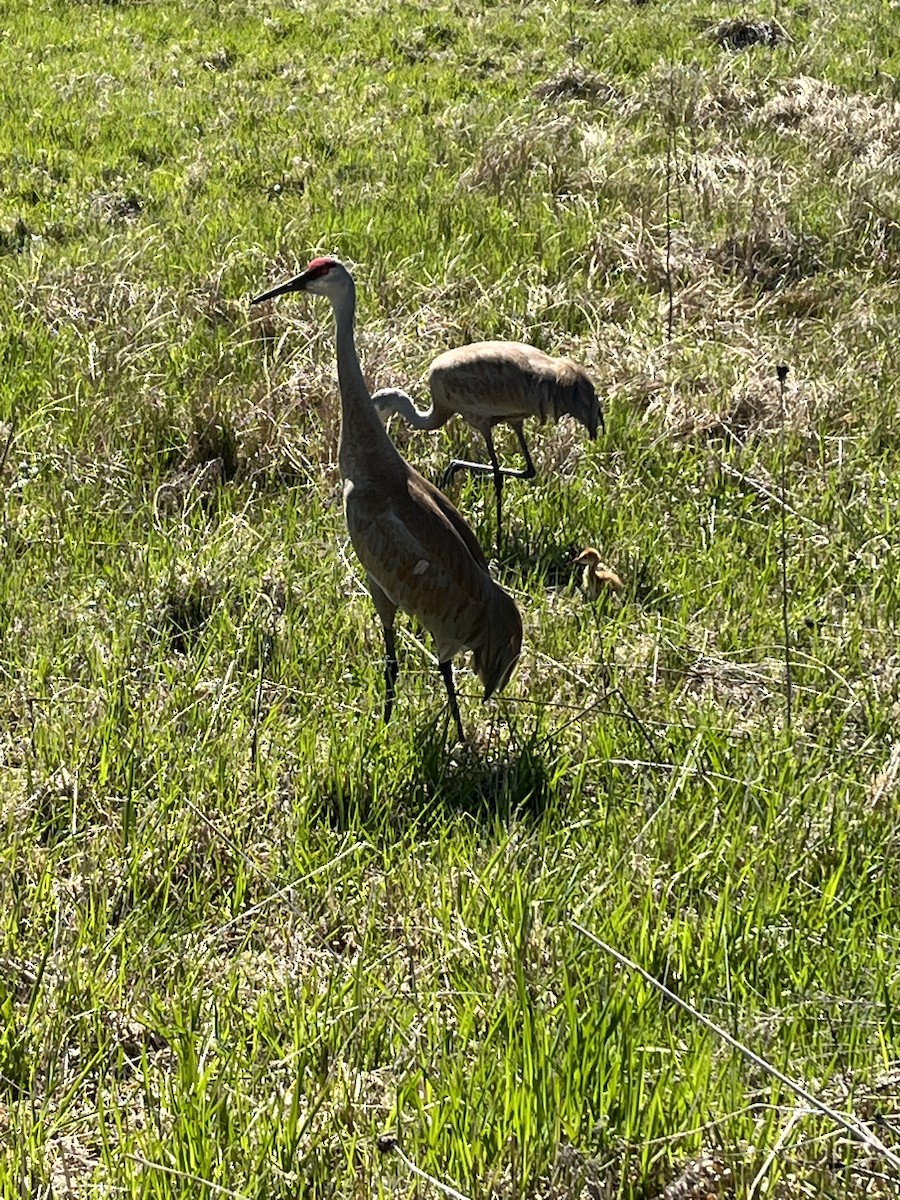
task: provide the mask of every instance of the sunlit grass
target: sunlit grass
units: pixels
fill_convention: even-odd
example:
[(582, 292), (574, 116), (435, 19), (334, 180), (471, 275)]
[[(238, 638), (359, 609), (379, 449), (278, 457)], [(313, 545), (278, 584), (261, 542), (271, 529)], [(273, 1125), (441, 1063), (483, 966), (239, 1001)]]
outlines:
[[(75, 3), (11, 4), (0, 49), (0, 157), (0, 477), (3, 493), (0, 605), (0, 1187), (5, 1195), (410, 1195), (430, 1189), (376, 1143), (389, 1130), (418, 1167), (471, 1196), (875, 1195), (890, 1167), (859, 1148), (576, 933), (575, 917), (826, 1101), (890, 1132), (898, 1101), (894, 1007), (898, 960), (897, 357), (897, 43), (889, 4), (778, 10), (789, 41), (731, 52), (703, 33), (713, 19), (698, 5), (493, 4)], [(352, 263), (359, 287), (359, 348), (370, 383), (423, 393), (427, 364), (441, 348), (484, 337), (521, 338), (585, 362), (603, 398), (608, 430), (593, 444), (568, 425), (533, 431), (537, 481), (507, 486), (508, 551), (495, 570), (524, 613), (526, 649), (507, 692), (486, 706), (462, 662), (457, 676), (470, 746), (452, 746), (431, 646), (404, 624), (396, 716), (382, 726), (382, 638), (340, 514), (333, 344), (328, 306), (296, 299), (251, 312), (247, 299), (321, 251)], [(483, 450), (463, 424), (418, 435), (392, 426), (405, 455), (433, 479), (455, 453)], [(586, 602), (571, 560), (588, 543), (624, 578), (623, 595)], [(494, 545), (492, 490), (461, 476), (452, 494), (485, 547)], [(784, 455), (791, 705), (789, 724), (780, 555)], [(783, 403), (774, 369), (790, 366)]]

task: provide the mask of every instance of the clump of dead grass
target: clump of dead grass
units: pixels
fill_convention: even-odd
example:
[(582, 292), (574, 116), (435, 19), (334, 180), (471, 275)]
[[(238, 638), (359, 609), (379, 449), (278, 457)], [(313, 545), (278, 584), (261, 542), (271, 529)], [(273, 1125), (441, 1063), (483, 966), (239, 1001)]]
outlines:
[(130, 344), (135, 351), (135, 333), (138, 328), (154, 329), (174, 321), (177, 315), (177, 299), (174, 292), (151, 291), (146, 282), (120, 267), (114, 270), (108, 263), (98, 262), (48, 273), (30, 295), (26, 296), (26, 311), (36, 319), (45, 321), (51, 328), (62, 331), (67, 324), (82, 332), (104, 327), (107, 331), (107, 342), (117, 350)]
[(779, 92), (759, 107), (754, 114), (754, 124), (761, 128), (774, 128), (784, 133), (797, 132), (816, 142), (826, 152), (839, 152), (844, 160), (848, 158), (896, 169), (895, 157), (900, 151), (900, 102), (858, 92), (851, 92), (818, 78), (802, 75), (787, 82)]
[(732, 1169), (725, 1161), (721, 1153), (711, 1153), (707, 1152), (691, 1159), (681, 1166), (677, 1175), (661, 1192), (658, 1200), (713, 1200), (717, 1198), (733, 1197), (735, 1193), (734, 1177)]
[(620, 93), (614, 86), (596, 74), (575, 67), (563, 71), (538, 85), (533, 90), (533, 94), (537, 99), (552, 100), (564, 100), (568, 99), (591, 100), (601, 104), (607, 104), (619, 98)]
[(897, 795), (900, 790), (900, 741), (895, 741), (889, 749), (886, 760), (869, 781), (867, 804), (870, 809), (875, 810), (896, 802)]
[(154, 495), (154, 511), (157, 521), (164, 515), (178, 514), (184, 516), (197, 502), (202, 507), (206, 507), (221, 485), (224, 477), (224, 463), (220, 457), (214, 457), (192, 468), (176, 472), (170, 479), (159, 485)]
[(294, 481), (308, 470), (307, 456), (297, 451), (297, 435), (286, 415), (279, 416), (265, 400), (261, 399), (233, 410), (210, 403), (193, 407), (186, 418), (189, 424), (179, 465), (157, 487), (154, 500), (155, 514), (184, 514), (197, 505), (206, 512), (213, 508), (224, 486), (232, 483), (239, 484), (250, 479), (257, 483)]
[(121, 186), (113, 190), (96, 191), (90, 198), (90, 211), (94, 217), (110, 225), (121, 223), (134, 223), (142, 214), (144, 207), (144, 200), (137, 192), (124, 186), (118, 181)]
[(725, 274), (738, 276), (746, 283), (761, 291), (768, 291), (814, 276), (825, 264), (825, 249), (820, 238), (815, 235), (794, 229), (782, 215), (758, 205), (752, 211), (746, 227), (729, 232), (709, 252), (709, 257)]
[(762, 719), (763, 711), (783, 686), (784, 661), (770, 657), (747, 663), (711, 654), (698, 655), (687, 668), (683, 678), (683, 692), (701, 702), (710, 702), (723, 710), (730, 710), (738, 719), (739, 725), (752, 730), (757, 722)]
[(705, 36), (724, 49), (739, 51), (758, 45), (773, 47), (790, 40), (786, 30), (776, 19), (760, 17), (736, 17), (721, 20), (705, 31)]
[(740, 145), (722, 142), (705, 149), (693, 149), (688, 159), (686, 155), (678, 159), (679, 197), (682, 205), (690, 204), (707, 223), (731, 214), (731, 222), (747, 221), (749, 216), (764, 208), (770, 222), (776, 218), (783, 221), (783, 214), (801, 185), (797, 172), (774, 155), (750, 153)]
[(585, 429), (571, 417), (548, 426), (540, 427), (540, 432), (537, 438), (528, 438), (535, 456), (539, 458), (539, 470), (542, 475), (558, 476), (571, 479), (582, 466), (588, 442)]
[(511, 190), (518, 192), (522, 189), (555, 193), (579, 190), (578, 179), (584, 168), (579, 123), (568, 117), (534, 117), (529, 121), (510, 119), (502, 122), (480, 147), (471, 166), (461, 174), (458, 185), (461, 190), (483, 188), (501, 195)]
[[(589, 1155), (569, 1144), (563, 1144), (559, 1148), (548, 1173), (540, 1182), (536, 1194), (544, 1200), (613, 1200), (622, 1194), (623, 1173), (628, 1174), (634, 1154), (633, 1147), (620, 1146), (599, 1157)], [(725, 1153), (708, 1151), (697, 1155), (669, 1169), (660, 1163), (655, 1167), (656, 1180), (648, 1185), (646, 1193), (649, 1200), (730, 1200), (735, 1194), (734, 1173)], [(495, 1193), (501, 1197), (512, 1196), (514, 1189), (511, 1180), (502, 1179)]]
[[(764, 436), (780, 429), (781, 403), (776, 382), (757, 373), (735, 382), (723, 396), (710, 386), (703, 375), (693, 378), (686, 376), (674, 382), (667, 392), (658, 393), (648, 408), (648, 414), (661, 418), (673, 440), (683, 442), (720, 440), (727, 445), (735, 441), (742, 442), (754, 436)], [(803, 433), (811, 427), (812, 417), (808, 397), (802, 389), (791, 386), (787, 398), (787, 418), (791, 428)]]
[(708, 272), (708, 264), (702, 247), (682, 230), (673, 230), (667, 247), (664, 229), (646, 222), (640, 214), (623, 214), (617, 226), (598, 234), (587, 249), (589, 275), (613, 278), (626, 277), (654, 292), (666, 291), (669, 286), (686, 287)]
[(770, 98), (771, 86), (765, 79), (736, 73), (732, 59), (725, 59), (709, 67), (696, 64), (661, 64), (647, 72), (633, 92), (622, 101), (620, 112), (625, 117), (662, 117), (669, 128), (700, 131), (711, 126), (730, 134), (729, 145), (735, 145), (739, 139), (733, 136), (734, 131), (743, 131), (748, 115)]
[(17, 216), (10, 226), (0, 228), (0, 255), (20, 253), (31, 241), (34, 235), (32, 230), (21, 217)]
[[(576, 1200), (580, 1197), (589, 1197), (593, 1200), (611, 1200), (620, 1194), (622, 1162), (620, 1154), (599, 1158), (588, 1155), (570, 1144), (563, 1143), (558, 1149), (555, 1158), (545, 1179), (541, 1181), (537, 1194), (545, 1200)], [(510, 1197), (514, 1191), (511, 1179), (500, 1183), (497, 1193), (499, 1197)]]
[(212, 326), (222, 325), (235, 332), (244, 329), (247, 321), (247, 302), (245, 297), (235, 297), (228, 294), (223, 285), (221, 273), (198, 281), (192, 288), (191, 299), (193, 306), (198, 314)]

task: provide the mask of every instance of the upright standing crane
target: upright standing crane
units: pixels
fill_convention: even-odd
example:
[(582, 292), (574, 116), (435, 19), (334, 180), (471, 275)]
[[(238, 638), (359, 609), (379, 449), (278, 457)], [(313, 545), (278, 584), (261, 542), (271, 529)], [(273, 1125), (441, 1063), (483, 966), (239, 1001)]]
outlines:
[[(570, 415), (585, 425), (592, 440), (604, 423), (594, 385), (585, 370), (571, 359), (553, 357), (528, 344), (506, 341), (487, 341), (474, 343), (440, 353), (431, 363), (427, 377), (433, 405), (427, 410), (417, 410), (408, 394), (398, 389), (383, 389), (372, 395), (373, 402), (384, 416), (396, 413), (415, 429), (436, 430), (457, 413), (484, 437), (491, 463), (487, 464), (452, 459), (440, 480), (443, 487), (458, 470), (466, 469), (479, 474), (493, 474), (496, 499), (497, 551), (501, 553), (503, 476), (531, 479), (537, 474), (523, 432), (523, 421), (532, 417), (557, 421), (564, 415)], [(523, 469), (500, 466), (491, 431), (497, 423), (509, 423), (515, 431), (527, 466)]]
[(485, 700), (506, 685), (520, 654), (523, 631), (521, 616), (513, 600), (491, 577), (481, 547), (462, 517), (445, 496), (404, 461), (387, 435), (364, 380), (354, 342), (355, 286), (349, 270), (335, 258), (314, 258), (301, 274), (253, 299), (253, 305), (293, 291), (325, 296), (332, 303), (336, 324), (336, 351), (342, 415), (339, 443), (339, 466), (343, 482), (344, 509), (351, 541), (366, 573), (369, 590), (382, 625), (386, 652), (384, 720), (391, 717), (399, 668), (394, 640), (394, 620), (398, 608), (414, 616), (433, 637), (451, 711), (461, 741), (464, 735), (453, 677), (452, 658), (463, 647), (473, 651), (473, 666), (485, 689)]

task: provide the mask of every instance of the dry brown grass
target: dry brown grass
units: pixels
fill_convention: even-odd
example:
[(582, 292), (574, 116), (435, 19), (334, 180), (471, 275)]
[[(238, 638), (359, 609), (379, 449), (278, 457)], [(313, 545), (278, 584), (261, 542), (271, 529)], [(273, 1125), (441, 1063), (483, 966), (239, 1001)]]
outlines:
[(854, 161), (861, 167), (876, 167), (896, 174), (900, 166), (897, 156), (900, 151), (900, 103), (882, 97), (847, 91), (824, 80), (802, 75), (791, 80), (754, 112), (754, 123), (761, 128), (775, 128), (787, 136), (799, 135), (809, 140), (814, 151), (840, 159), (840, 166)]
[(540, 99), (551, 100), (565, 100), (570, 99), (589, 100), (602, 104), (618, 99), (621, 93), (610, 83), (598, 76), (582, 69), (575, 67), (559, 73), (534, 88), (534, 95)]
[(584, 171), (580, 151), (581, 135), (578, 122), (571, 116), (541, 116), (527, 119), (509, 118), (500, 123), (497, 129), (479, 149), (472, 165), (461, 175), (458, 187), (463, 188), (485, 188), (501, 195), (513, 195), (520, 190), (560, 193), (580, 191), (579, 173)]
[(786, 30), (777, 20), (766, 17), (737, 17), (723, 19), (706, 30), (704, 35), (724, 49), (739, 51), (754, 46), (774, 47), (790, 40)]

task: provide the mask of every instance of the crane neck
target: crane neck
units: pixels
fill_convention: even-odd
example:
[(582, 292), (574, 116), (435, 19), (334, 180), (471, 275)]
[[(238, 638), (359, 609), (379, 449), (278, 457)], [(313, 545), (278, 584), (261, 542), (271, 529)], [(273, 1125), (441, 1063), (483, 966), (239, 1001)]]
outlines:
[(355, 345), (355, 289), (351, 281), (348, 290), (333, 299), (336, 327), (336, 353), (342, 412), (342, 419), (339, 443), (339, 465), (343, 479), (369, 474), (376, 463), (384, 464), (399, 456), (384, 428), (373, 403), (363, 375)]
[(446, 424), (452, 414), (452, 410), (437, 411), (434, 404), (427, 410), (418, 409), (409, 395), (401, 389), (383, 389), (377, 394), (381, 407), (401, 417), (411, 428), (429, 431), (435, 430)]

